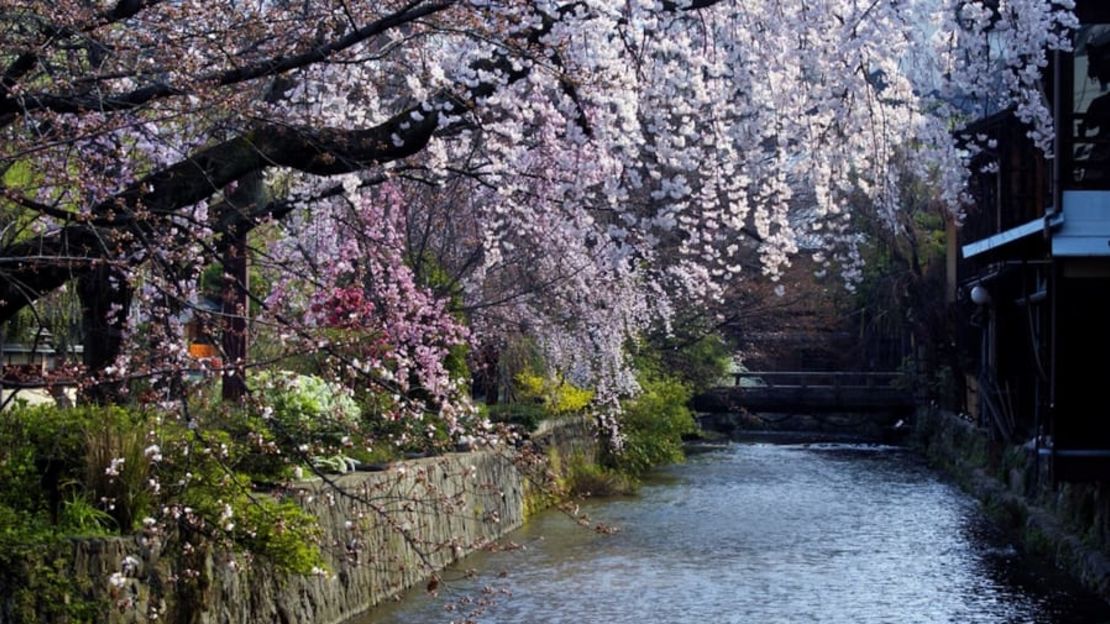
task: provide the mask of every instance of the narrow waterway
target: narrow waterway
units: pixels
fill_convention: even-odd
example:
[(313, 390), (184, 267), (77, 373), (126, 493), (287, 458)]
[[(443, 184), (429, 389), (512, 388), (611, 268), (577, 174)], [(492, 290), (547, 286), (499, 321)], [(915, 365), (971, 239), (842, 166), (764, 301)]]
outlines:
[[(462, 578), (464, 569), (448, 570), (438, 598), (419, 590), (408, 593), (400, 603), (376, 609), (356, 622), (365, 624), (465, 621), (470, 614), (476, 622), (550, 622), (615, 624), (669, 622), (796, 623), (1110, 623), (1110, 607), (1017, 552), (987, 520), (976, 502), (929, 470), (915, 455), (899, 448), (857, 444), (782, 444), (738, 443), (721, 450), (691, 457), (686, 464), (665, 469), (635, 497), (591, 503), (584, 508), (592, 519), (621, 527), (611, 536), (580, 528), (559, 512), (544, 513), (509, 538), (524, 549), (474, 555), (462, 564), (478, 572), (475, 578)], [(471, 610), (488, 602), (478, 615)]]

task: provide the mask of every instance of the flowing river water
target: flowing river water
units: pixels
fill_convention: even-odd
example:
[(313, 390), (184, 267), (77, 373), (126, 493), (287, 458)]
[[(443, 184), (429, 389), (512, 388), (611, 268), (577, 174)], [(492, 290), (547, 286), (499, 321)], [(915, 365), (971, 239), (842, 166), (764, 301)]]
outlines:
[[(507, 539), (525, 548), (474, 555), (444, 574), (445, 582), (435, 598), (422, 589), (407, 592), (400, 602), (380, 607), (355, 621), (359, 624), (395, 624), (465, 621), (477, 604), (491, 603), (472, 619), (478, 622), (622, 624), (665, 623), (1038, 623), (1083, 624), (1110, 622), (1110, 607), (1046, 567), (1021, 555), (984, 515), (977, 502), (932, 472), (911, 452), (895, 447), (845, 443), (795, 444), (736, 443), (663, 470), (634, 497), (591, 502), (583, 507), (592, 519), (621, 527), (619, 533), (607, 535), (579, 527), (557, 510), (541, 514)], [(477, 571), (475, 578), (463, 578), (465, 567)]]

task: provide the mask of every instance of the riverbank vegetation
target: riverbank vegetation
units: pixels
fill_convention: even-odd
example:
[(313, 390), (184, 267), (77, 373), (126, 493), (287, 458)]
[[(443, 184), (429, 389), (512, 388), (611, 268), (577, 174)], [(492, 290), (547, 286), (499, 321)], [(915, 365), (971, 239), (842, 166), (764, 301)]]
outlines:
[(590, 462), (580, 457), (571, 458), (566, 469), (566, 486), (571, 496), (606, 496), (634, 493), (641, 479), (652, 470), (663, 465), (682, 462), (685, 458), (683, 451), (683, 437), (695, 433), (697, 428), (688, 405), (691, 395), (690, 386), (675, 377), (652, 378), (641, 377), (641, 391), (635, 398), (626, 400), (622, 405), (620, 424), (624, 439), (620, 452), (611, 450), (605, 451), (598, 462)]
[[(69, 596), (63, 576), (42, 565), (54, 553), (63, 559), (68, 539), (136, 536), (177, 558), (179, 591), (203, 580), (194, 553), (218, 549), (294, 574), (327, 573), (315, 518), (302, 511), (290, 485), (304, 479), (328, 479), (353, 470), (371, 470), (413, 454), (435, 454), (456, 450), (458, 420), (426, 412), (419, 421), (397, 419), (393, 411), (401, 397), (364, 387), (357, 389), (325, 378), (327, 358), (318, 354), (285, 363), (296, 371), (274, 367), (249, 373), (246, 400), (236, 403), (219, 399), (220, 386), (203, 376), (178, 381), (185, 398), (179, 404), (161, 405), (141, 398), (160, 389), (142, 379), (115, 388), (121, 398), (104, 406), (89, 402), (77, 407), (13, 402), (0, 418), (0, 545), (4, 564), (0, 584), (33, 592), (15, 601), (35, 605), (50, 579), (63, 583), (52, 590)], [(544, 497), (630, 493), (643, 475), (657, 465), (682, 460), (681, 439), (695, 428), (687, 404), (693, 391), (713, 383), (722, 376), (731, 351), (721, 339), (704, 329), (698, 337), (662, 335), (628, 344), (627, 353), (635, 372), (637, 394), (622, 397), (612, 416), (621, 435), (619, 445), (609, 445), (596, 461), (582, 456), (559, 457), (558, 477)], [(535, 348), (502, 394), (513, 399), (489, 405), (480, 400), (471, 418), (489, 418), (507, 428), (484, 442), (490, 445), (502, 435), (527, 437), (545, 422), (597, 413), (597, 391), (574, 384)], [(371, 341), (374, 335), (344, 328), (346, 340)], [(456, 367), (451, 383), (465, 388), (467, 367)], [(446, 365), (454, 354), (440, 353)], [(466, 449), (483, 442), (474, 438)]]
[[(39, 609), (41, 596), (63, 596), (53, 603), (71, 614), (82, 610), (81, 596), (95, 593), (75, 588), (49, 562), (66, 560), (69, 539), (135, 536), (178, 558), (180, 591), (201, 580), (194, 554), (218, 548), (293, 574), (327, 573), (316, 519), (304, 512), (289, 485), (297, 480), (378, 467), (412, 453), (433, 454), (453, 450), (445, 424), (428, 415), (421, 436), (412, 436), (412, 430), (382, 417), (382, 405), (391, 398), (357, 392), (315, 376), (275, 370), (251, 375), (252, 400), (237, 406), (216, 399), (213, 386), (192, 385), (186, 423), (156, 405), (125, 404), (71, 406), (14, 404), (0, 418), (0, 479), (6, 486), (0, 496), (0, 584), (26, 591), (13, 600), (28, 609)], [(553, 502), (561, 497), (630, 493), (647, 472), (658, 465), (682, 460), (682, 438), (696, 428), (687, 404), (694, 389), (723, 375), (730, 351), (719, 337), (708, 335), (684, 344), (643, 342), (629, 351), (635, 362), (639, 392), (622, 400), (616, 418), (623, 438), (620, 447), (607, 447), (596, 461), (577, 455), (555, 459), (552, 469), (558, 476), (540, 495)], [(516, 375), (515, 401), (485, 409), (525, 436), (545, 422), (589, 414), (595, 393), (548, 374), (525, 371)]]
[[(229, 431), (213, 427), (200, 434), (151, 409), (130, 409), (118, 406), (67, 408), (42, 405), (10, 409), (0, 421), (0, 560), (0, 586), (11, 592), (3, 607), (13, 621), (96, 621), (108, 607), (89, 597), (105, 594), (93, 590), (118, 578), (76, 579), (68, 575), (73, 538), (137, 537), (142, 546), (177, 554), (180, 590), (203, 581), (195, 555), (216, 548), (257, 557), (280, 569), (305, 575), (322, 567), (316, 520), (291, 499), (258, 495), (258, 480), (272, 477), (254, 446)], [(127, 566), (113, 575), (133, 573), (136, 563)], [(203, 447), (194, 438), (204, 435)], [(219, 452), (196, 451), (215, 447)]]
[(684, 461), (683, 439), (696, 433), (698, 429), (689, 406), (693, 394), (720, 382), (727, 371), (731, 358), (731, 349), (715, 332), (676, 339), (673, 335), (639, 343), (632, 351), (640, 390), (637, 394), (622, 401), (618, 419), (623, 438), (620, 449), (606, 448), (596, 464), (573, 458), (567, 469), (567, 485), (572, 495), (598, 496), (632, 493), (647, 473), (660, 466)]

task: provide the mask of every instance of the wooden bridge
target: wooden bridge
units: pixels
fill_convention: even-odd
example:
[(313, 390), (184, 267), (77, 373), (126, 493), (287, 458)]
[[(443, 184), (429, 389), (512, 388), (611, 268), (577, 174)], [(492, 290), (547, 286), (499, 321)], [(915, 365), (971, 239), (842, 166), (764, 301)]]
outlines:
[(873, 412), (899, 413), (911, 411), (915, 404), (913, 394), (902, 382), (903, 374), (896, 372), (783, 372), (749, 371), (734, 374), (731, 385), (712, 389), (694, 398), (694, 410), (706, 413), (734, 413), (743, 410), (759, 413), (850, 413)]

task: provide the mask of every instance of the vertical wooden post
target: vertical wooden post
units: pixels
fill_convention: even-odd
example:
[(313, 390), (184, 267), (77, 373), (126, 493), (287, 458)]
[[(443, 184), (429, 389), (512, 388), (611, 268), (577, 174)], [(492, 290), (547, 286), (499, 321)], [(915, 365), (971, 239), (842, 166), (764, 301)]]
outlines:
[(248, 325), (249, 301), (247, 296), (249, 283), (247, 255), (247, 234), (244, 228), (235, 227), (233, 232), (228, 232), (221, 250), (221, 257), (223, 269), (222, 300), (222, 316), (224, 323), (224, 330), (221, 337), (221, 343), (224, 359), (222, 373), (222, 399), (231, 402), (239, 402), (246, 393), (245, 366), (248, 349)]
[(958, 285), (958, 266), (959, 250), (957, 246), (958, 238), (957, 226), (954, 218), (948, 217), (946, 220), (946, 228), (945, 232), (946, 240), (946, 266), (945, 293), (945, 303), (951, 304), (956, 302), (956, 293)]
[(247, 390), (245, 374), (249, 345), (249, 258), (248, 235), (254, 224), (252, 213), (265, 202), (265, 188), (261, 173), (253, 173), (239, 180), (236, 188), (225, 201), (224, 209), (230, 212), (230, 218), (221, 219), (225, 226), (219, 246), (223, 270), (222, 303), (223, 332), (221, 338), (221, 345), (224, 359), (222, 374), (222, 400), (239, 403), (245, 395)]

